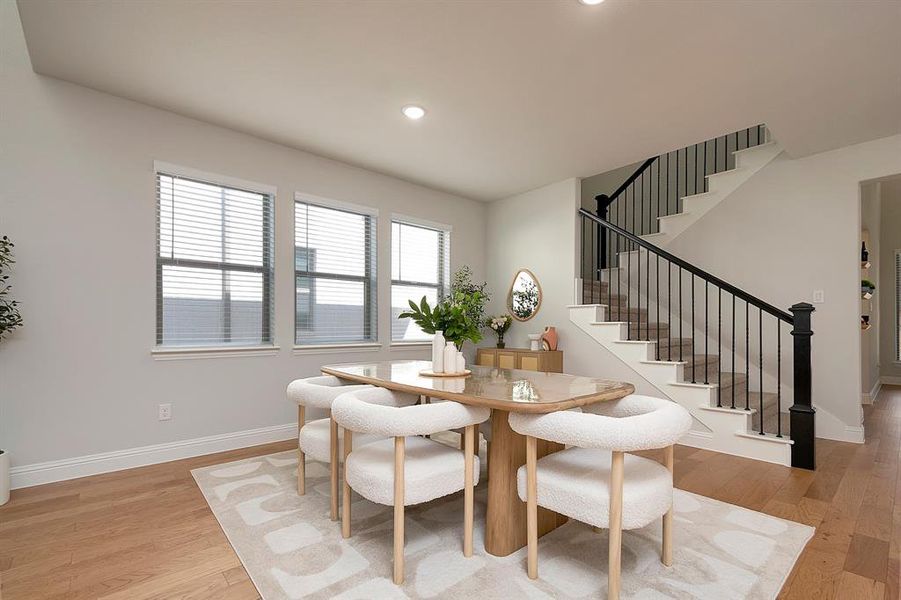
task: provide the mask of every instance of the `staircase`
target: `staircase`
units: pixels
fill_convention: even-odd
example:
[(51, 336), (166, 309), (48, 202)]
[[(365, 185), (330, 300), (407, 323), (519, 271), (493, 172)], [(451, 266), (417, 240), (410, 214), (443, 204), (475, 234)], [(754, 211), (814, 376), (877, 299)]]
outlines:
[[(673, 255), (663, 248), (781, 152), (769, 138), (765, 127), (759, 126), (649, 159), (609, 197), (599, 195), (597, 215), (581, 209), (582, 269), (580, 304), (569, 307), (572, 322), (658, 390), (690, 411), (696, 423), (681, 444), (782, 464), (813, 468), (813, 410), (810, 404), (809, 321), (813, 306), (799, 303), (786, 312)], [(784, 369), (783, 354), (791, 360)], [(791, 436), (791, 424), (798, 430)]]

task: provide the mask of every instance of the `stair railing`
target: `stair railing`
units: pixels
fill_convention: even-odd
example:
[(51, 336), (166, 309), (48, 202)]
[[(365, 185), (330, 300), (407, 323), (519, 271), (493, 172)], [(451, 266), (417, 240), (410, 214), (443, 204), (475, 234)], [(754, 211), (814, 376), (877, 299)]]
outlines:
[[(761, 124), (647, 159), (610, 196), (602, 194), (596, 197), (597, 207), (595, 215), (637, 235), (643, 235), (659, 232), (658, 218), (682, 212), (682, 197), (707, 192), (707, 176), (734, 168), (735, 160), (732, 153), (766, 143), (768, 136), (766, 126)], [(601, 232), (601, 237), (596, 241), (600, 268), (606, 267), (611, 250), (605, 232)]]
[[(757, 434), (785, 438), (781, 416), (783, 387), (782, 372), (782, 336), (787, 326), (792, 337), (793, 402), (789, 409), (792, 466), (814, 470), (815, 411), (811, 401), (811, 317), (814, 307), (807, 303), (794, 304), (787, 312), (761, 299), (616, 225), (581, 208), (581, 235), (583, 304), (604, 304), (608, 321), (625, 322), (630, 340), (656, 341), (655, 360), (685, 362), (682, 375), (693, 383), (716, 385), (716, 408), (750, 411), (757, 408), (755, 429)], [(584, 258), (597, 252), (602, 234), (610, 252), (608, 268), (595, 268)], [(775, 401), (775, 425), (767, 423), (765, 400), (768, 388)], [(751, 400), (752, 392), (757, 394), (756, 403)], [(728, 372), (728, 386), (723, 379)]]

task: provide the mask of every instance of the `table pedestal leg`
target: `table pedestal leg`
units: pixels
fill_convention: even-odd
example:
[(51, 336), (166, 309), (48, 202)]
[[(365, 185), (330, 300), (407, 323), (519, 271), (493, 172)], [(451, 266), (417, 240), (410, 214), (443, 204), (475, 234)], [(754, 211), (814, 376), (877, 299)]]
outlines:
[[(492, 413), (490, 453), (488, 463), (488, 501), (485, 532), (485, 548), (491, 555), (506, 556), (525, 546), (527, 542), (527, 518), (526, 503), (520, 500), (517, 491), (517, 469), (526, 463), (526, 438), (511, 429), (508, 422), (508, 412), (494, 409)], [(568, 518), (539, 507), (538, 514), (538, 536), (543, 535), (566, 522)], [(537, 440), (537, 458), (564, 449), (563, 444)]]

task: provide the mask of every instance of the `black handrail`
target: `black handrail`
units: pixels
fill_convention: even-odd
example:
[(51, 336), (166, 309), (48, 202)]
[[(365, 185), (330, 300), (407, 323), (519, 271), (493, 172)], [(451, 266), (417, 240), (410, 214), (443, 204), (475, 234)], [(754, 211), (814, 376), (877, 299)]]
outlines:
[(653, 163), (659, 159), (659, 155), (645, 160), (640, 167), (628, 178), (608, 197), (607, 201), (608, 205), (617, 199), (619, 195), (644, 173)]
[(579, 214), (591, 220), (659, 256), (706, 281), (715, 285), (754, 306), (789, 324), (794, 324), (794, 319), (792, 315), (723, 280), (647, 241), (607, 221), (596, 216), (584, 209), (579, 209)]

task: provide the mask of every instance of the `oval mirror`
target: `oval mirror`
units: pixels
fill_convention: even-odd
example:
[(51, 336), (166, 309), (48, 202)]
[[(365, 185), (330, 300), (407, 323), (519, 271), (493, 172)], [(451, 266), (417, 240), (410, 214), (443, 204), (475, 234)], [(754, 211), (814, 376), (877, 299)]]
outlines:
[(542, 299), (541, 288), (535, 275), (527, 269), (520, 269), (515, 276), (508, 295), (508, 308), (513, 317), (520, 321), (527, 321), (534, 317), (540, 307)]

